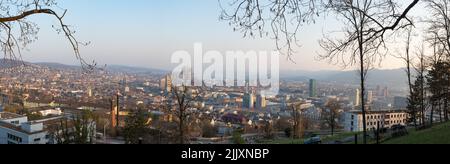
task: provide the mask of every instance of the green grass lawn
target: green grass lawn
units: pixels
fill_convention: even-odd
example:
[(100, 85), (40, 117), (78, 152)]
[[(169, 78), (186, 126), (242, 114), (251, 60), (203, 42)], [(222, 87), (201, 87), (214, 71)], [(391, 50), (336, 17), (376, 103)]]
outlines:
[[(361, 135), (363, 134), (360, 132), (349, 132), (347, 133), (343, 133), (332, 136), (328, 136), (322, 137), (323, 144), (324, 143), (326, 143), (334, 141), (343, 141), (341, 140), (351, 137), (349, 138), (354, 138), (354, 137), (356, 134)], [(350, 142), (353, 144), (354, 142), (355, 141)]]
[(419, 131), (410, 131), (410, 134), (407, 136), (391, 139), (384, 142), (383, 144), (450, 144), (450, 123), (443, 123), (445, 124), (436, 125), (433, 127), (425, 130)]
[[(361, 134), (359, 133), (340, 133), (342, 134), (337, 134), (333, 136), (321, 136), (322, 142), (322, 143), (326, 143), (338, 140), (341, 140), (349, 137), (353, 137), (356, 134)], [(284, 138), (286, 139), (282, 139), (270, 140), (262, 141), (262, 143), (267, 144), (304, 144), (305, 139), (295, 139), (295, 140)]]
[(304, 139), (294, 139), (296, 140), (288, 139), (278, 139), (276, 140), (270, 140), (263, 142), (266, 144), (304, 144)]
[[(402, 137), (390, 139), (381, 142), (384, 144), (450, 144), (450, 121), (449, 123), (437, 124), (431, 128), (419, 131), (409, 130), (409, 135)], [(322, 143), (328, 143), (333, 141), (342, 140), (353, 136), (357, 134), (360, 136), (358, 140), (358, 144), (362, 144), (362, 133), (341, 133), (333, 136), (321, 136)], [(294, 140), (286, 138), (285, 139), (267, 140), (260, 142), (266, 144), (304, 144), (305, 139), (298, 139)], [(368, 144), (375, 144), (376, 141), (368, 137)], [(349, 143), (343, 143), (346, 144), (354, 144), (354, 142)]]

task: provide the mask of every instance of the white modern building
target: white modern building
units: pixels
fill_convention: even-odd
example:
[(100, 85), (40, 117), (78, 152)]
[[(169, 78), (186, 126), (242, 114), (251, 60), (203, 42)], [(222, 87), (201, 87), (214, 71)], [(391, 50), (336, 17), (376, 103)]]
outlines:
[(53, 116), (59, 116), (63, 115), (63, 113), (61, 109), (59, 108), (55, 108), (57, 109), (51, 109), (43, 110), (39, 111), (40, 114), (45, 117), (52, 115)]
[[(380, 128), (390, 128), (395, 125), (405, 125), (407, 124), (408, 114), (406, 110), (382, 110), (378, 111), (370, 111), (366, 112), (366, 126), (367, 130), (373, 130), (378, 128), (378, 124)], [(360, 111), (350, 111), (345, 113), (345, 117), (344, 126), (345, 131), (354, 132), (358, 132), (363, 131), (363, 119), (362, 112)]]
[[(7, 112), (0, 112), (0, 144), (55, 144), (56, 142), (52, 134), (51, 129), (57, 126), (61, 123), (61, 119), (63, 119), (67, 116), (56, 116), (40, 120), (30, 121), (28, 120), (27, 116), (25, 116)], [(93, 130), (89, 132), (96, 132), (95, 126), (96, 127), (95, 121), (89, 125), (89, 129)], [(68, 126), (72, 127), (69, 131), (73, 128), (73, 125)], [(95, 138), (88, 138), (91, 139), (95, 141)], [(58, 132), (61, 133), (61, 131)], [(91, 134), (88, 135), (91, 136)]]
[(29, 122), (26, 116), (19, 115), (11, 113), (5, 112), (0, 112), (0, 144), (47, 144), (49, 141), (49, 137), (44, 129), (44, 122)]

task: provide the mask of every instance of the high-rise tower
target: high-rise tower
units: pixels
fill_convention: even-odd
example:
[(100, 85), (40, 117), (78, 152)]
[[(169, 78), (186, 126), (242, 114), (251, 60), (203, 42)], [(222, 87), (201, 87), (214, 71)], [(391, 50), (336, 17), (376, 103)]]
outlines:
[(309, 97), (317, 97), (317, 81), (315, 79), (311, 79), (309, 85)]

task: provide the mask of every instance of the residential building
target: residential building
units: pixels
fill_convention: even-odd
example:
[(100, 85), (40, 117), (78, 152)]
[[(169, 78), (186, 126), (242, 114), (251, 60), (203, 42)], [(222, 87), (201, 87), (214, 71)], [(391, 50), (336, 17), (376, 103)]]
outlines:
[(6, 112), (0, 112), (0, 144), (46, 144), (50, 141), (49, 139), (48, 132), (44, 130), (44, 122), (29, 122), (27, 117), (25, 116), (15, 114)]
[(367, 102), (370, 106), (374, 101), (374, 96), (373, 91), (368, 91), (367, 96)]
[(360, 89), (356, 89), (355, 98), (355, 104), (354, 104), (356, 107), (361, 105), (361, 93)]
[(394, 97), (394, 108), (397, 109), (406, 109), (408, 105), (408, 99), (405, 97)]
[[(378, 111), (370, 111), (366, 112), (366, 126), (367, 130), (373, 130), (378, 128), (378, 124), (380, 128), (390, 128), (394, 125), (405, 125), (407, 124), (408, 114), (406, 110), (382, 110)], [(364, 131), (363, 130), (363, 119), (362, 112), (360, 111), (350, 111), (345, 113), (345, 117), (344, 126), (345, 131), (354, 132)]]
[[(56, 142), (52, 134), (52, 128), (58, 125), (64, 117), (65, 116), (57, 116), (44, 119), (41, 120), (29, 121), (27, 116), (20, 115), (12, 113), (6, 112), (0, 112), (0, 144), (55, 144)], [(92, 128), (95, 133), (95, 122), (89, 125), (91, 130)], [(74, 129), (69, 127), (70, 129)]]

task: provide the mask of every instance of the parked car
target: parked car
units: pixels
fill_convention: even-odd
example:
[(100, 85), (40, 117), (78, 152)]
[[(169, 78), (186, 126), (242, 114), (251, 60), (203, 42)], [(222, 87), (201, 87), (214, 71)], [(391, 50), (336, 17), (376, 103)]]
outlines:
[(330, 144), (338, 145), (343, 144), (343, 142), (338, 140), (336, 140), (329, 143)]
[(399, 125), (395, 125), (391, 127), (392, 133), (392, 137), (399, 137), (403, 136), (408, 135), (408, 131), (406, 127), (407, 126)]
[(321, 144), (322, 142), (321, 138), (318, 136), (314, 136), (316, 137), (312, 137), (310, 138), (305, 140), (304, 143), (305, 144)]

